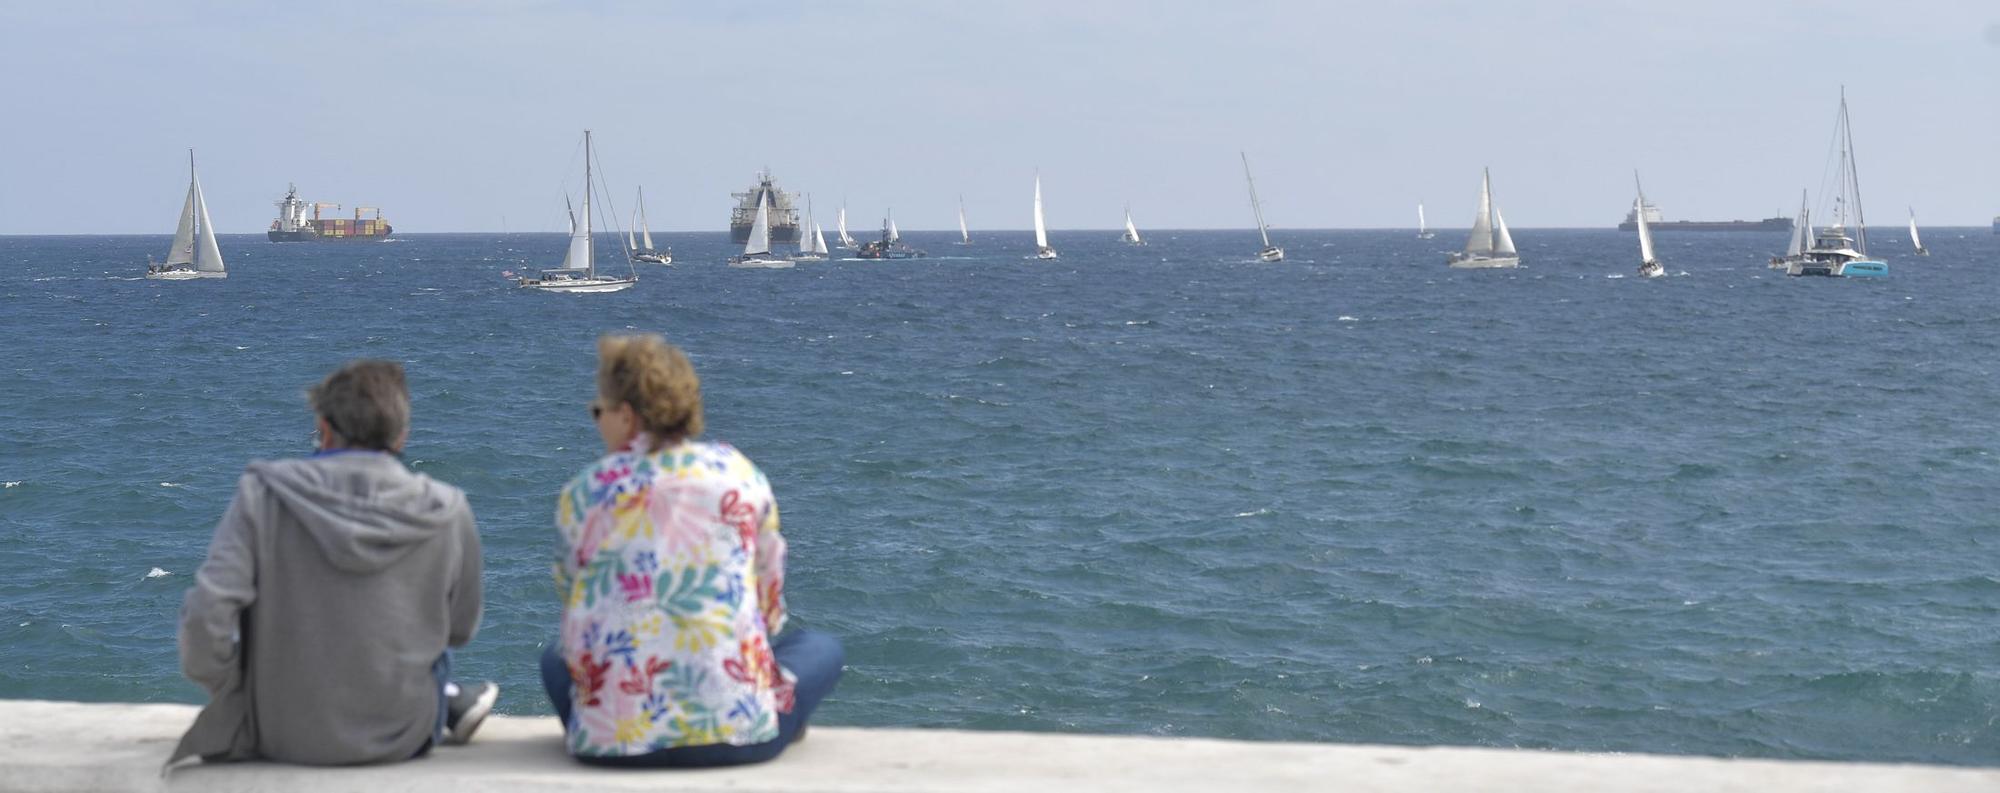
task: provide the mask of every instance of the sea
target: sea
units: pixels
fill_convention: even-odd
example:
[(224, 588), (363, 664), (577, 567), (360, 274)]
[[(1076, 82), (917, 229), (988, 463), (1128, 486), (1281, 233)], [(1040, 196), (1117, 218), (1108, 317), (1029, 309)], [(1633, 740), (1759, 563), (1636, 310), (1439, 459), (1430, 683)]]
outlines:
[(1256, 263), (1257, 236), (1243, 231), (1154, 231), (1143, 248), (1120, 245), (1116, 231), (1056, 231), (1059, 261), (1032, 261), (1028, 232), (908, 233), (924, 260), (803, 262), (794, 270), (728, 270), (726, 234), (664, 234), (677, 263), (640, 266), (637, 288), (616, 294), (556, 295), (514, 288), (508, 277), (558, 263), (562, 234), (413, 234), (370, 244), (272, 244), (255, 235), (224, 235), (227, 280), (160, 282), (140, 278), (167, 236), (0, 237), (0, 697), (200, 703), (176, 666), (176, 612), (246, 462), (309, 453), (313, 440), (303, 389), (349, 358), (390, 358), (406, 365), (415, 408), (407, 464), (467, 491), (484, 539), (486, 611), (478, 638), (456, 657), (460, 676), (500, 681), (502, 713), (548, 714), (535, 659), (557, 624), (552, 517), (558, 487), (603, 451), (587, 415), (600, 333), (659, 332), (689, 352), (702, 378), (709, 436), (743, 449), (773, 480), (790, 544), (789, 601), (796, 619), (845, 641), (847, 672), (817, 720), (830, 724), (1995, 765), (2000, 759), (2000, 241), (1984, 228), (1927, 230), (1934, 256), (1915, 257), (1897, 228), (1870, 240), (1892, 267), (1886, 279), (1788, 278), (1764, 265), (1786, 242), (1778, 233), (1659, 234), (1668, 278), (1636, 278), (1636, 237), (1609, 230), (1515, 230), (1525, 263), (1511, 272), (1446, 269), (1465, 232), (1276, 230), (1288, 261)]

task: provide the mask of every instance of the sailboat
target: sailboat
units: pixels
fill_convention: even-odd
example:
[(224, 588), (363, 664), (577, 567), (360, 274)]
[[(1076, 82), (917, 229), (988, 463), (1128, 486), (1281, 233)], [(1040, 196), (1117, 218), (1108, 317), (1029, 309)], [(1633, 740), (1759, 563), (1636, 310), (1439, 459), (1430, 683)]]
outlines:
[(1437, 236), (1435, 232), (1428, 230), (1425, 217), (1424, 204), (1420, 202), (1417, 208), (1418, 222), (1417, 239), (1431, 239)]
[(635, 209), (635, 224), (640, 235), (639, 244), (634, 243), (631, 230), (627, 230), (627, 247), (633, 251), (632, 256), (634, 261), (664, 264), (672, 264), (671, 249), (656, 250), (647, 224), (643, 200), (643, 187), (638, 190), (637, 203)]
[(1909, 222), (1910, 238), (1916, 255), (1926, 256), (1930, 255), (1928, 249), (1921, 244), (1913, 208), (1909, 208)]
[(804, 222), (801, 226), (799, 252), (794, 258), (799, 261), (822, 261), (826, 259), (828, 252), (824, 246), (824, 235), (815, 235), (815, 225), (811, 199), (808, 195), (808, 207)]
[(1809, 199), (1806, 191), (1802, 190), (1801, 206), (1792, 231), (1785, 254), (1771, 258), (1769, 264), (1772, 269), (1788, 270), (1792, 262), (1801, 258), (1807, 246), (1811, 233), (1810, 210)]
[(962, 194), (959, 198), (958, 215), (958, 221), (961, 233), (961, 240), (956, 244), (963, 245), (970, 245), (969, 231), (967, 226)]
[[(580, 222), (572, 213), (569, 245), (560, 268), (542, 270), (537, 277), (521, 277), (518, 282), (520, 287), (574, 293), (598, 293), (622, 291), (635, 285), (637, 280), (636, 270), (631, 270), (626, 278), (598, 274), (594, 265), (594, 242), (592, 234), (593, 149), (591, 131), (584, 130), (585, 181)], [(632, 261), (628, 256), (628, 270)]]
[(1124, 243), (1137, 246), (1146, 245), (1136, 228), (1128, 205), (1125, 211), (1125, 230), (1120, 239)]
[(849, 235), (847, 227), (846, 210), (843, 202), (837, 218), (837, 232), (841, 247), (850, 250), (858, 249), (859, 245), (855, 239)]
[(1258, 254), (1258, 260), (1265, 262), (1276, 262), (1283, 261), (1285, 255), (1283, 249), (1271, 243), (1268, 233), (1268, 229), (1261, 212), (1261, 205), (1255, 191), (1254, 183), (1247, 160), (1247, 154), (1239, 152), (1243, 162), (1249, 193), (1250, 201), (1264, 247)]
[(728, 259), (728, 266), (736, 268), (753, 268), (780, 269), (794, 267), (794, 261), (774, 256), (770, 251), (770, 202), (768, 196), (760, 196), (755, 218), (742, 254)]
[(164, 263), (149, 264), (146, 278), (159, 280), (183, 280), (199, 278), (226, 278), (227, 274), (195, 168), (193, 150), (189, 149), (190, 183), (170, 250)]
[[(1840, 148), (1836, 191), (1832, 204), (1833, 225), (1818, 230), (1810, 235), (1811, 243), (1798, 257), (1788, 262), (1787, 274), (1793, 276), (1880, 277), (1889, 274), (1886, 261), (1868, 258), (1865, 218), (1863, 214), (1854, 155), (1849, 114), (1843, 88), (1836, 124), (1835, 139)], [(1854, 236), (1848, 236), (1849, 212), (1854, 222)]]
[(1454, 268), (1513, 268), (1519, 266), (1520, 260), (1507, 226), (1491, 195), (1490, 172), (1483, 170), (1482, 188), (1478, 211), (1465, 250), (1448, 255), (1448, 265)]
[(1635, 188), (1637, 192), (1634, 208), (1642, 261), (1638, 269), (1639, 276), (1645, 278), (1656, 278), (1664, 275), (1664, 268), (1655, 255), (1650, 229), (1644, 210), (1646, 206), (1638, 175), (1635, 170)]
[(1036, 247), (1036, 251), (1032, 258), (1040, 260), (1050, 260), (1057, 259), (1059, 255), (1055, 249), (1049, 245), (1039, 176), (1038, 172), (1035, 177), (1034, 186), (1033, 217)]

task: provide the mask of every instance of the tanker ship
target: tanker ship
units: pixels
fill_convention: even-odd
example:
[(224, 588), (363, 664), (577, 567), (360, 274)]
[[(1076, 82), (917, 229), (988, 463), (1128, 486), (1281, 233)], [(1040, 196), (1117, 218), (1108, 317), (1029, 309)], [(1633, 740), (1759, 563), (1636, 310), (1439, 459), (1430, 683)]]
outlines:
[(793, 195), (778, 189), (769, 171), (765, 170), (758, 173), (758, 181), (746, 192), (730, 194), (739, 201), (731, 213), (730, 228), (732, 241), (738, 245), (747, 243), (757, 214), (761, 198), (768, 196), (769, 243), (774, 244), (797, 244), (800, 239), (799, 213), (793, 202)]
[[(1734, 220), (1730, 221), (1664, 221), (1658, 205), (1644, 204), (1649, 230), (1653, 232), (1670, 231), (1700, 231), (1705, 232), (1728, 231), (1763, 231), (1790, 232), (1794, 226), (1793, 220), (1785, 217), (1773, 217), (1755, 221)], [(1623, 222), (1618, 225), (1618, 231), (1637, 231), (1637, 210), (1628, 211)]]
[[(267, 232), (267, 238), (273, 242), (318, 241), (366, 241), (387, 239), (393, 230), (377, 207), (355, 207), (353, 218), (321, 218), (321, 210), (325, 208), (340, 209), (340, 205), (326, 202), (306, 202), (297, 196), (295, 185), (288, 185), (288, 194), (274, 203), (281, 210)], [(364, 211), (373, 211), (374, 217), (363, 218)], [(311, 207), (311, 218), (306, 217), (307, 207)]]

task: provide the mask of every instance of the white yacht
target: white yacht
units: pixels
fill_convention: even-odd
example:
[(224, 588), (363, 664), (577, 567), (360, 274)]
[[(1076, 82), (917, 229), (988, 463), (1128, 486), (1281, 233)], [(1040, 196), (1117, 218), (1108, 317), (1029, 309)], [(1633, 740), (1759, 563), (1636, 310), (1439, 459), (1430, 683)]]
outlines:
[(829, 252), (826, 247), (823, 234), (819, 233), (813, 214), (811, 196), (807, 195), (808, 205), (804, 222), (800, 228), (800, 240), (798, 254), (793, 258), (799, 261), (822, 261), (827, 259)]
[(631, 259), (627, 258), (628, 276), (623, 278), (599, 273), (595, 267), (591, 209), (594, 184), (592, 137), (589, 130), (584, 131), (584, 153), (585, 175), (581, 217), (572, 213), (569, 246), (559, 268), (541, 270), (538, 276), (519, 278), (519, 287), (545, 291), (575, 293), (604, 293), (622, 291), (635, 285), (638, 278)]
[(761, 196), (754, 220), (742, 254), (728, 259), (728, 266), (735, 268), (781, 269), (794, 267), (794, 261), (773, 255), (770, 249), (770, 232), (769, 199)]
[(1059, 258), (1057, 251), (1049, 244), (1045, 220), (1039, 173), (1035, 176), (1034, 189), (1033, 216), (1036, 245), (1036, 251), (1032, 258), (1040, 260), (1051, 260)]
[(632, 231), (627, 230), (627, 246), (632, 252), (632, 259), (636, 261), (668, 265), (672, 264), (671, 248), (657, 250), (651, 237), (644, 209), (642, 186), (638, 192), (634, 221), (641, 239), (636, 242), (632, 239)]
[(1489, 172), (1483, 170), (1482, 187), (1478, 212), (1464, 250), (1450, 254), (1447, 261), (1450, 267), (1467, 269), (1514, 268), (1520, 266), (1520, 260), (1510, 233), (1498, 208), (1492, 198)]
[[(1836, 123), (1835, 142), (1840, 147), (1838, 169), (1831, 211), (1833, 225), (1807, 233), (1811, 242), (1799, 255), (1788, 260), (1786, 271), (1789, 276), (1882, 277), (1889, 273), (1886, 261), (1868, 257), (1867, 232), (1854, 161), (1850, 119), (1843, 89)], [(1851, 237), (1848, 224), (1851, 219), (1853, 223)]]
[(1665, 275), (1664, 268), (1655, 255), (1649, 223), (1644, 210), (1647, 205), (1643, 193), (1643, 188), (1640, 184), (1638, 175), (1635, 171), (1635, 188), (1637, 192), (1634, 207), (1634, 212), (1637, 219), (1637, 230), (1642, 261), (1638, 269), (1638, 275), (1643, 278), (1656, 278)]
[(1261, 204), (1257, 196), (1246, 153), (1240, 151), (1239, 155), (1243, 163), (1250, 201), (1259, 230), (1263, 246), (1257, 255), (1258, 260), (1264, 262), (1279, 262), (1284, 260), (1285, 254), (1283, 249), (1271, 243), (1268, 232), (1268, 228), (1261, 211)]
[(1121, 236), (1120, 241), (1129, 245), (1140, 246), (1146, 245), (1136, 228), (1128, 205), (1125, 210), (1125, 231)]
[(226, 278), (227, 274), (196, 171), (193, 152), (189, 149), (190, 183), (170, 250), (164, 263), (149, 263), (146, 278), (156, 280), (187, 280), (201, 278)]

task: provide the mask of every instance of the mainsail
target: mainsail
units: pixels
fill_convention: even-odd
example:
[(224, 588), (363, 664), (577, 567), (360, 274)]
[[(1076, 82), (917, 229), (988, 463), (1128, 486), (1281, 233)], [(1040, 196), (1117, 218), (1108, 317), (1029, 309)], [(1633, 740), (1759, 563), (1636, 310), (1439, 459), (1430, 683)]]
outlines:
[(1142, 241), (1138, 231), (1137, 230), (1128, 207), (1125, 213), (1125, 241), (1136, 244)]
[(1037, 250), (1049, 248), (1039, 176), (1037, 173), (1034, 184), (1034, 199), (1033, 208)]
[(823, 254), (827, 252), (823, 247), (817, 246), (816, 238), (807, 231), (814, 227), (814, 222), (810, 197), (808, 195), (808, 206), (804, 223), (801, 227), (800, 253), (804, 255)]
[[(637, 223), (641, 234), (642, 250), (654, 251), (654, 243), (651, 237), (644, 210), (642, 187), (639, 191), (637, 206)], [(630, 236), (628, 231), (628, 241)]]
[(1913, 208), (1909, 209), (1909, 227), (1911, 242), (1915, 250), (1921, 253), (1925, 250), (1920, 240), (1916, 221)]
[(846, 212), (844, 204), (839, 211), (837, 218), (837, 231), (838, 237), (843, 247), (850, 249), (856, 247), (857, 243), (848, 233), (846, 218)]
[(769, 198), (760, 195), (758, 209), (742, 254), (747, 257), (768, 254), (770, 250), (769, 245)]
[(1263, 244), (1267, 248), (1271, 247), (1267, 226), (1262, 215), (1260, 202), (1255, 191), (1254, 183), (1247, 160), (1247, 154), (1239, 151), (1244, 167), (1250, 200)]
[(961, 244), (969, 244), (970, 240), (966, 219), (962, 195), (959, 197), (958, 220), (961, 232)]
[(1420, 237), (1426, 233), (1426, 222), (1425, 218), (1424, 205), (1420, 202), (1417, 209), (1419, 223), (1418, 232)]

